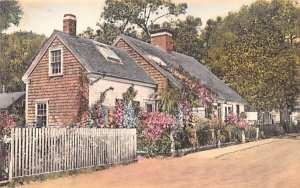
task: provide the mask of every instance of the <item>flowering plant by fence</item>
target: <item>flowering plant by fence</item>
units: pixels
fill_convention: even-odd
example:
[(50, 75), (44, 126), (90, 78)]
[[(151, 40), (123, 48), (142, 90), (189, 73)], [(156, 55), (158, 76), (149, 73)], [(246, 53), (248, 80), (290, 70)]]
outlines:
[(15, 126), (16, 124), (15, 118), (13, 115), (3, 114), (5, 113), (0, 113), (0, 181), (7, 180), (8, 178), (8, 156), (9, 151), (10, 131), (11, 127)]
[(166, 155), (171, 155), (171, 146), (172, 142), (170, 138), (170, 130), (175, 124), (175, 119), (170, 115), (166, 113), (157, 111), (150, 112), (141, 111), (139, 114), (140, 125), (137, 127), (138, 133), (138, 150), (145, 151), (147, 156)]

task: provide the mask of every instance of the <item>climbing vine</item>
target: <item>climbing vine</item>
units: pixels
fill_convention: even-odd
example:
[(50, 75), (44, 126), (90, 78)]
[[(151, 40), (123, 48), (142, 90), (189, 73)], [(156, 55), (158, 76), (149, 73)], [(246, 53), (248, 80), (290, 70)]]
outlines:
[(100, 96), (99, 98), (91, 108), (91, 117), (93, 121), (93, 126), (97, 127), (101, 127), (102, 128), (108, 126), (108, 116), (109, 114), (108, 109), (107, 107), (103, 105), (103, 101), (104, 102), (108, 91), (115, 89), (111, 87), (101, 92), (100, 91)]
[(89, 119), (89, 115), (88, 108), (89, 110), (88, 101), (88, 81), (87, 74), (85, 70), (81, 70), (78, 82), (77, 97), (77, 113), (74, 119), (74, 123), (80, 125), (85, 125), (88, 123)]
[(178, 68), (179, 69), (172, 69), (172, 71), (173, 75), (179, 79), (184, 83), (186, 87), (185, 88), (194, 94), (197, 98), (201, 100), (203, 106), (209, 106), (212, 104), (213, 100), (213, 95), (211, 90), (205, 86), (197, 79), (189, 75), (182, 69)]

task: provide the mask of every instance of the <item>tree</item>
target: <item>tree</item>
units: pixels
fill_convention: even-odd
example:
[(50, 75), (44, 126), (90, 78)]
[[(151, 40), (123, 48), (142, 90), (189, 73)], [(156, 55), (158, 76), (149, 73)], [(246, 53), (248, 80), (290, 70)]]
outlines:
[(18, 32), (11, 34), (3, 36), (3, 40), (0, 41), (0, 81), (0, 85), (5, 85), (8, 92), (24, 90), (24, 85), (21, 79), (27, 69), (30, 65), (38, 50), (41, 46), (45, 38), (45, 36), (32, 33), (33, 32)]
[(204, 56), (204, 44), (202, 39), (200, 38), (199, 31), (200, 26), (202, 25), (201, 18), (191, 16), (187, 16), (185, 20), (179, 20), (174, 24), (173, 29), (173, 39), (174, 49), (178, 52), (188, 55), (193, 57), (199, 61), (201, 61)]
[(141, 0), (121, 0), (123, 1), (115, 0), (106, 0), (104, 10), (101, 15), (107, 22), (112, 23), (118, 26), (120, 32), (123, 33), (129, 28), (136, 29), (135, 26), (141, 28), (146, 34), (150, 35), (150, 31), (154, 24), (163, 19), (171, 19), (185, 13), (187, 7), (187, 3), (182, 3), (176, 4), (168, 0), (147, 0), (149, 1)]
[(222, 20), (211, 21), (206, 27), (202, 36), (206, 41), (207, 57), (206, 62), (218, 76), (222, 78), (226, 83), (244, 97), (245, 97), (251, 110), (266, 111), (276, 109), (292, 108), (296, 97), (299, 93), (299, 80), (297, 68), (297, 50), (296, 39), (299, 35), (299, 19), (300, 21), (299, 9), (293, 1), (287, 0), (274, 0), (270, 2), (261, 0), (249, 6), (243, 6), (237, 13), (231, 13)]
[(10, 24), (18, 25), (21, 18), (22, 13), (23, 13), (17, 1), (13, 0), (3, 0), (5, 1), (0, 1), (0, 33), (2, 33), (2, 31), (10, 27)]

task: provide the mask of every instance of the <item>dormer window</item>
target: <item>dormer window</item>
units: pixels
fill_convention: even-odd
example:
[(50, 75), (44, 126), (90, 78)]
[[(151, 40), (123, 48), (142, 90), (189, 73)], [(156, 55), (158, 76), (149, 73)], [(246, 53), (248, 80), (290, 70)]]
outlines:
[(103, 47), (97, 46), (97, 47), (99, 51), (108, 61), (116, 63), (122, 64), (122, 62), (118, 55), (113, 51), (110, 49)]
[(52, 76), (57, 76), (62, 75), (63, 71), (63, 66), (62, 49), (54, 49), (49, 51), (49, 75)]
[(153, 61), (160, 66), (165, 67), (167, 67), (167, 65), (163, 60), (158, 57), (151, 55), (147, 55), (148, 58), (152, 61)]

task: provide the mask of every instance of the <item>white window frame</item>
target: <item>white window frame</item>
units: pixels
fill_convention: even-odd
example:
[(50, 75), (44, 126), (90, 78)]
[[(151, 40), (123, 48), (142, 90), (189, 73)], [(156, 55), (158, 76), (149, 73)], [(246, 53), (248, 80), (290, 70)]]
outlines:
[[(64, 69), (63, 66), (64, 68), (63, 63), (64, 65), (63, 60), (63, 47), (56, 47), (49, 49), (49, 76), (53, 77), (58, 76), (62, 76), (63, 74)], [(61, 69), (60, 73), (55, 74), (53, 73), (52, 72), (52, 52), (54, 51), (58, 51), (60, 50), (61, 52)]]
[(147, 112), (148, 108), (147, 110), (147, 105), (152, 105), (152, 112), (155, 111), (155, 101), (145, 101), (144, 105), (145, 103), (145, 109)]
[(123, 64), (121, 58), (112, 50), (108, 48), (100, 46), (97, 46), (98, 49), (100, 53), (104, 56), (107, 61), (114, 63)]
[(49, 114), (49, 100), (47, 99), (43, 99), (45, 100), (36, 100), (35, 103), (35, 122), (37, 122), (37, 116), (38, 108), (37, 110), (38, 104), (46, 104), (46, 125), (44, 126), (48, 126)]

